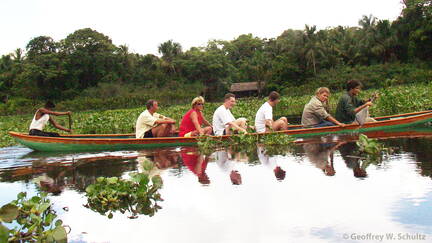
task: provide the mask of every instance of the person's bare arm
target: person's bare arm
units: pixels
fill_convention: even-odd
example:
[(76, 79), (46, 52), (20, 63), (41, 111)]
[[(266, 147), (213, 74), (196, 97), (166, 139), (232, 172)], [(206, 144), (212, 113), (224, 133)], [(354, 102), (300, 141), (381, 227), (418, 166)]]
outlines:
[(326, 118), (326, 119), (331, 122), (339, 126), (344, 127), (345, 125), (345, 124), (338, 121), (333, 117), (330, 115)]
[(243, 128), (239, 126), (235, 123), (233, 122), (228, 122), (230, 123), (226, 123), (235, 129), (239, 131), (243, 131), (241, 132), (247, 133), (247, 131)]
[(201, 135), (205, 134), (204, 133), (204, 132), (200, 125), (198, 121), (198, 116), (196, 112), (194, 111), (193, 111), (190, 116), (191, 119), (193, 124), (194, 124), (195, 128), (199, 133)]
[(56, 115), (54, 116), (69, 115), (73, 113), (71, 111), (63, 112), (57, 112), (49, 110), (44, 108), (40, 108), (39, 111), (45, 114)]
[(373, 103), (369, 101), (364, 104), (354, 109), (354, 112), (357, 113), (364, 109), (365, 108), (369, 106), (372, 106), (373, 104)]
[(273, 130), (273, 120), (267, 119), (265, 121), (266, 132)]
[(155, 121), (155, 124), (175, 124), (176, 122), (176, 121), (170, 118), (166, 118), (162, 119), (159, 119)]
[(204, 116), (203, 119), (203, 124), (209, 126), (213, 127), (211, 126), (213, 125), (209, 123), (205, 118)]
[(51, 116), (49, 120), (52, 125), (58, 129), (68, 132), (72, 132), (72, 130), (70, 129), (68, 129), (60, 125), (59, 125)]

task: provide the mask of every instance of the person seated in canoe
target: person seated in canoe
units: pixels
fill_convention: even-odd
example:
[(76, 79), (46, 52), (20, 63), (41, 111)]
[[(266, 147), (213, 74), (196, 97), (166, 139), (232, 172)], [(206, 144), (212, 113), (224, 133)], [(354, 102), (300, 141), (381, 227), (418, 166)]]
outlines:
[(147, 109), (141, 113), (136, 122), (136, 138), (144, 138), (161, 137), (165, 137), (172, 136), (175, 132), (175, 125), (176, 121), (155, 112), (159, 109), (157, 100), (152, 100), (147, 101), (146, 106)]
[(355, 80), (349, 80), (346, 85), (346, 90), (339, 100), (336, 110), (336, 119), (340, 122), (347, 124), (355, 123), (361, 125), (366, 122), (375, 122), (376, 120), (369, 117), (368, 108), (374, 104), (371, 102), (379, 96), (376, 94), (370, 99), (366, 101), (361, 100), (357, 97), (361, 91), (362, 85), (361, 81)]
[(255, 121), (255, 127), (257, 132), (260, 133), (273, 131), (288, 130), (288, 121), (286, 117), (281, 117), (275, 121), (273, 119), (273, 109), (280, 101), (280, 96), (278, 92), (272, 91), (269, 95), (268, 99), (259, 109), (256, 114)]
[(39, 108), (36, 112), (30, 125), (29, 130), (29, 135), (36, 136), (37, 136), (60, 137), (59, 133), (51, 132), (47, 132), (43, 131), (44, 128), (49, 121), (55, 128), (68, 132), (72, 132), (72, 130), (64, 127), (58, 124), (50, 115), (59, 116), (65, 115), (69, 115), (73, 114), (69, 111), (65, 112), (56, 112), (52, 110), (55, 108), (55, 104), (51, 101), (47, 101), (43, 108)]
[(315, 95), (311, 99), (305, 106), (303, 111), (302, 118), (301, 122), (303, 127), (322, 127), (338, 125), (339, 126), (343, 126), (345, 125), (334, 118), (334, 117), (329, 114), (329, 106), (328, 102), (330, 95), (330, 90), (325, 87), (321, 87), (317, 89)]
[[(191, 105), (192, 103), (192, 108), (184, 115), (180, 124), (179, 136), (183, 137), (188, 137), (202, 135), (208, 135), (212, 134), (212, 128), (210, 123), (204, 117), (202, 112), (204, 108), (204, 104), (205, 100), (202, 96), (200, 96), (193, 99)], [(202, 127), (203, 124), (208, 126)]]
[(230, 110), (230, 109), (234, 107), (236, 103), (235, 94), (229, 93), (225, 95), (223, 104), (217, 108), (213, 115), (213, 127), (215, 136), (227, 135), (231, 134), (231, 130), (239, 132), (247, 133), (246, 129), (247, 127), (247, 121), (245, 118), (241, 118), (235, 119)]

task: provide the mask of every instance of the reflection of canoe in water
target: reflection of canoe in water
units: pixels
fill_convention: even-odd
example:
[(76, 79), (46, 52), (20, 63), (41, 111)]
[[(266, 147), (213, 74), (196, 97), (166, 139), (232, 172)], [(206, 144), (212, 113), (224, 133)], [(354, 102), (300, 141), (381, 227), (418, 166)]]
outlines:
[[(186, 146), (196, 144), (197, 140), (193, 137), (173, 137), (151, 138), (135, 139), (133, 134), (109, 134), (105, 135), (101, 134), (85, 135), (65, 135), (61, 137), (50, 137), (30, 136), (26, 134), (14, 132), (8, 132), (18, 142), (32, 149), (39, 151), (80, 151), (111, 150), (134, 149), (174, 146)], [(348, 125), (342, 128), (338, 126), (319, 128), (303, 128), (299, 125), (290, 126), (289, 130), (278, 132), (297, 137), (306, 137), (330, 134), (357, 133), (361, 133), (406, 127), (427, 122), (432, 121), (432, 110), (412, 113), (389, 116), (375, 118), (378, 122), (368, 123), (361, 125)], [(230, 136), (221, 136), (221, 138), (227, 138)]]

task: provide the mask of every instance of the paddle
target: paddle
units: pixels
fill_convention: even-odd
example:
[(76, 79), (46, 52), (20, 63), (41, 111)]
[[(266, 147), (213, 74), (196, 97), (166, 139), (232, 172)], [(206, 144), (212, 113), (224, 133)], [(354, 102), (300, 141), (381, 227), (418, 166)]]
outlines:
[(72, 132), (71, 130), (72, 126), (72, 121), (71, 114), (68, 114), (69, 120), (69, 128), (71, 134)]

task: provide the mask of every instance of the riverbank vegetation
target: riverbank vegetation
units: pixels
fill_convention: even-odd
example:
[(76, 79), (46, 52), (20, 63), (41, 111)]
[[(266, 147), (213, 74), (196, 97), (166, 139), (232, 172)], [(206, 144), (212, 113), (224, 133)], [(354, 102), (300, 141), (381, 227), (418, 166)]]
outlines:
[(122, 109), (139, 107), (150, 97), (158, 99), (167, 104), (178, 104), (187, 103), (192, 96), (203, 95), (208, 100), (218, 100), (228, 89), (232, 83), (256, 81), (265, 85), (260, 91), (263, 95), (274, 89), (285, 95), (306, 95), (319, 86), (327, 86), (335, 91), (340, 91), (348, 79), (354, 78), (363, 81), (366, 87), (378, 89), (387, 87), (386, 80), (392, 80), (392, 85), (423, 84), (432, 80), (431, 64), (432, 58), (432, 6), (430, 0), (404, 0), (401, 15), (395, 21), (381, 20), (371, 16), (364, 16), (357, 27), (348, 27), (340, 26), (319, 30), (314, 26), (307, 26), (302, 30), (287, 29), (277, 37), (264, 39), (248, 34), (241, 35), (232, 40), (211, 40), (204, 46), (183, 50), (181, 44), (169, 39), (158, 47), (159, 55), (131, 53), (126, 45), (114, 45), (110, 37), (89, 28), (76, 30), (65, 38), (57, 41), (47, 35), (32, 38), (24, 49), (19, 48), (13, 53), (1, 56), (0, 61), (0, 115), (10, 115), (31, 113), (48, 99), (56, 101), (59, 109), (78, 111)]

